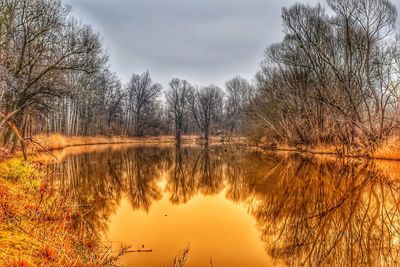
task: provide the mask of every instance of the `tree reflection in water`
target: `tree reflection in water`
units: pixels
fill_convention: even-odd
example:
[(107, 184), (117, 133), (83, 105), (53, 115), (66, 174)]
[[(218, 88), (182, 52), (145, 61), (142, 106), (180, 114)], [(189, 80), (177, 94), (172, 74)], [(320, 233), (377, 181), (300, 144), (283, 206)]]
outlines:
[(262, 192), (259, 197), (260, 201), (252, 213), (256, 217), (269, 253), (275, 258), (281, 258), (289, 265), (297, 264), (316, 265), (329, 264), (342, 266), (351, 265), (378, 265), (397, 264), (398, 260), (399, 246), (398, 242), (399, 218), (398, 202), (399, 198), (399, 185), (398, 181), (393, 180), (379, 172), (373, 162), (351, 162), (333, 161), (321, 162), (321, 160), (296, 158), (290, 160), (290, 164), (286, 162), (278, 163), (270, 176), (275, 176), (276, 183), (272, 188), (267, 180), (266, 192)]
[(155, 201), (160, 200), (162, 196), (160, 189), (157, 183), (163, 172), (168, 166), (170, 156), (168, 150), (159, 150), (156, 148), (148, 148), (138, 147), (132, 151), (125, 151), (123, 157), (125, 170), (124, 174), (125, 186), (125, 192), (134, 210), (138, 209), (142, 209), (147, 212), (149, 209), (152, 202)]
[(149, 211), (153, 202), (161, 199), (163, 194), (167, 194), (171, 203), (175, 205), (182, 205), (198, 194), (212, 195), (224, 192), (227, 199), (246, 206), (250, 214), (256, 218), (259, 230), (267, 251), (275, 260), (288, 265), (394, 265), (398, 263), (400, 249), (399, 215), (400, 187), (399, 181), (382, 172), (373, 161), (329, 159), (322, 159), (292, 155), (280, 156), (275, 155), (265, 156), (232, 151), (226, 152), (215, 147), (204, 149), (193, 146), (172, 147), (166, 146), (131, 146), (114, 150), (110, 149), (102, 152), (67, 156), (64, 163), (49, 168), (58, 168), (60, 174), (56, 180), (62, 189), (74, 193), (77, 201), (86, 214), (87, 229), (97, 232), (104, 232), (107, 228), (109, 216), (115, 212), (122, 198), (126, 197), (134, 210)]
[(173, 165), (168, 176), (169, 178), (167, 185), (167, 189), (170, 193), (170, 201), (174, 204), (181, 204), (185, 203), (191, 199), (195, 193), (196, 184), (195, 181), (195, 174), (197, 169), (198, 163), (198, 150), (193, 150), (185, 149), (180, 147), (176, 147), (174, 152), (175, 156)]

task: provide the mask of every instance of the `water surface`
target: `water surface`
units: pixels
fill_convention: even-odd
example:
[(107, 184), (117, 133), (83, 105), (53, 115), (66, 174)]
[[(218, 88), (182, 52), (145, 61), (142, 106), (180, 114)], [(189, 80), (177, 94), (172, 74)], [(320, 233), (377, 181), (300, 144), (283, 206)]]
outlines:
[(117, 248), (121, 244), (133, 244), (133, 249), (153, 249), (148, 253), (131, 253), (121, 258), (125, 266), (167, 266), (173, 257), (189, 245), (190, 251), (187, 266), (208, 266), (210, 258), (216, 267), (234, 266), (333, 265), (339, 266), (356, 265), (385, 266), (399, 264), (399, 225), (400, 185), (397, 174), (400, 167), (398, 163), (330, 158), (319, 158), (289, 154), (260, 155), (216, 146), (207, 149), (197, 146), (189, 146), (148, 145), (144, 146), (101, 146), (62, 150), (62, 163), (57, 164), (57, 175), (55, 179), (62, 189), (74, 193), (77, 201), (87, 215), (85, 227), (100, 235), (104, 241), (113, 241), (113, 247)]

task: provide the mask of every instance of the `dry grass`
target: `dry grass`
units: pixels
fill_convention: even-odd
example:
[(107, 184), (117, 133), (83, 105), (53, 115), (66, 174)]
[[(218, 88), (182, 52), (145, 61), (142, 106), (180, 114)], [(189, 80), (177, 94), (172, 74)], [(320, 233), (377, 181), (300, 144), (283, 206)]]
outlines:
[(396, 160), (400, 160), (400, 142), (399, 138), (391, 138), (379, 146), (371, 157), (377, 159), (385, 159)]
[(325, 145), (318, 145), (312, 149), (312, 152), (320, 154), (337, 154), (337, 147), (330, 145), (331, 146)]
[(376, 165), (377, 169), (385, 175), (385, 176), (389, 177), (393, 180), (400, 180), (400, 163), (399, 161), (389, 160), (375, 160)]
[(92, 240), (89, 235), (82, 230), (82, 217), (67, 196), (61, 196), (58, 192), (48, 181), (40, 169), (39, 165), (25, 162), (16, 158), (0, 163), (0, 266), (104, 266), (105, 262), (99, 260), (102, 255), (98, 253), (100, 246), (99, 240)]
[(387, 160), (400, 160), (400, 138), (391, 138), (383, 143), (377, 147), (373, 153), (365, 150), (359, 149), (360, 150), (347, 151), (344, 155), (342, 150), (340, 152), (340, 148), (333, 145), (319, 145), (311, 147), (305, 146), (294, 147), (284, 144), (275, 144), (273, 145), (269, 144), (265, 144), (247, 145), (247, 150), (256, 152), (271, 151), (294, 152), (308, 153), (316, 155), (339, 155), (347, 157), (365, 158)]
[[(171, 143), (175, 142), (174, 136), (166, 136), (148, 137), (138, 138), (119, 136), (114, 136), (110, 137), (104, 136), (90, 136), (86, 137), (80, 136), (66, 136), (59, 134), (41, 134), (33, 137), (33, 144), (29, 147), (33, 150), (40, 151), (61, 149), (66, 147), (87, 145), (108, 144), (139, 143)], [(196, 142), (197, 136), (182, 136), (182, 142)]]
[[(172, 144), (165, 142), (163, 143), (129, 143), (111, 144), (89, 145), (84, 145), (74, 146), (68, 147), (64, 149), (55, 150), (50, 153), (42, 152), (44, 153), (36, 153), (32, 156), (31, 160), (37, 163), (46, 164), (51, 164), (51, 163), (63, 161), (67, 156), (71, 156), (84, 154), (95, 153), (101, 153), (107, 151), (118, 151), (124, 148), (131, 147), (135, 147), (139, 145), (142, 147), (147, 147), (145, 146), (154, 147), (155, 145), (158, 147), (170, 147)], [(196, 144), (187, 143), (181, 145), (182, 147), (193, 146)]]
[(11, 158), (12, 156), (10, 152), (10, 150), (5, 147), (0, 146), (0, 161)]
[(183, 251), (177, 254), (171, 262), (166, 265), (163, 266), (166, 267), (184, 267), (187, 261), (189, 253), (189, 246), (186, 246)]

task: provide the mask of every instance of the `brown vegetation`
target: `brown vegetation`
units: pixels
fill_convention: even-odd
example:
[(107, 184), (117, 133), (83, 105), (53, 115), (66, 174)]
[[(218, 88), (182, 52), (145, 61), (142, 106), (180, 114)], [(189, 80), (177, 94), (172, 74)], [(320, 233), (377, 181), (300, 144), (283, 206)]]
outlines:
[(377, 1), (367, 0), (355, 1), (327, 0), (329, 12), (320, 5), (312, 7), (301, 3), (282, 10), (282, 23), (285, 36), (282, 41), (269, 47), (265, 53), (265, 59), (257, 76), (256, 96), (249, 107), (250, 126), (248, 131), (255, 139), (267, 138), (274, 143), (285, 143), (295, 147), (306, 147), (312, 150), (319, 146), (335, 147), (336, 152), (344, 154), (372, 154), (388, 140), (398, 134), (399, 124), (399, 60), (399, 36), (396, 22), (397, 14), (395, 6), (388, 0)]
[(339, 149), (340, 147), (333, 145), (321, 144), (317, 146), (312, 146), (302, 145), (292, 146), (285, 144), (279, 144), (268, 142), (256, 142), (248, 140), (238, 139), (234, 139), (236, 144), (242, 147), (249, 151), (258, 152), (264, 152), (268, 153), (271, 151), (284, 152), (307, 153), (315, 155), (333, 155), (343, 157), (353, 157), (370, 159), (389, 160), (400, 160), (400, 139), (392, 137), (380, 144), (372, 151), (361, 149), (344, 151)]
[[(110, 137), (106, 136), (66, 136), (59, 134), (52, 134), (46, 135), (42, 134), (34, 137), (33, 140), (40, 145), (36, 146), (32, 145), (32, 146), (40, 151), (49, 150), (61, 149), (66, 147), (87, 145), (108, 144), (137, 143), (155, 143), (174, 142), (174, 138), (170, 136), (163, 136), (140, 138), (120, 136), (114, 136)], [(194, 140), (194, 137), (188, 137), (184, 140)]]
[(0, 163), (0, 266), (103, 266), (107, 261), (114, 260), (101, 252), (102, 246), (98, 239), (93, 240), (93, 235), (83, 230), (84, 218), (68, 196), (60, 194), (57, 189), (49, 181), (49, 177), (42, 173), (40, 165), (28, 163), (20, 159), (13, 159)]

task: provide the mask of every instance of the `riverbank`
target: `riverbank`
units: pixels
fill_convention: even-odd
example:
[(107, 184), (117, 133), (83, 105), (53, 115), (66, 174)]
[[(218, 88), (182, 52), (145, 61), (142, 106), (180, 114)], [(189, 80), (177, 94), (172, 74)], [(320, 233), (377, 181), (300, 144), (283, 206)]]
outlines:
[(43, 266), (103, 266), (116, 260), (101, 252), (103, 248), (99, 240), (95, 239), (93, 235), (84, 231), (84, 218), (68, 195), (62, 195), (55, 186), (51, 184), (49, 176), (45, 174), (40, 164), (35, 164), (18, 158), (14, 158), (0, 163), (0, 266), (22, 266), (26, 267)]
[[(69, 147), (80, 146), (115, 144), (168, 144), (177, 142), (174, 135), (166, 136), (135, 137), (117, 136), (110, 136), (112, 137), (104, 136), (67, 136), (59, 134), (41, 134), (33, 137), (32, 141), (29, 145), (31, 152), (40, 152), (57, 150)], [(201, 138), (197, 135), (183, 135), (181, 138), (181, 144), (192, 144), (201, 143)], [(213, 136), (209, 140), (209, 144), (221, 143), (221, 138)]]
[[(209, 144), (221, 144), (239, 147), (248, 151), (259, 152), (268, 151), (302, 153), (307, 153), (317, 155), (332, 155), (344, 157), (362, 158), (382, 160), (391, 160), (400, 161), (400, 139), (392, 139), (387, 141), (376, 148), (374, 152), (364, 150), (360, 148), (344, 152), (343, 146), (326, 145), (312, 146), (292, 146), (284, 144), (273, 144), (262, 142), (255, 143), (244, 137), (233, 137), (227, 140), (220, 136), (212, 136), (209, 140)], [(174, 136), (131, 137), (121, 136), (67, 136), (59, 134), (41, 134), (33, 137), (31, 142), (28, 145), (30, 155), (39, 152), (44, 152), (60, 150), (69, 147), (77, 147), (99, 145), (141, 144), (169, 144), (177, 142)], [(182, 144), (202, 144), (200, 136), (196, 135), (184, 135), (182, 138)], [(11, 154), (4, 148), (0, 148), (0, 161), (15, 156)]]
[[(168, 136), (146, 137), (140, 138), (120, 136), (110, 136), (112, 137), (104, 136), (68, 136), (57, 134), (40, 134), (42, 135), (37, 135), (32, 138), (33, 142), (30, 147), (32, 150), (41, 151), (62, 149), (67, 147), (78, 146), (92, 145), (111, 144), (140, 143), (170, 143), (175, 142), (174, 136)], [(186, 136), (182, 138), (184, 142), (189, 142), (195, 140), (196, 136)]]
[[(275, 145), (259, 143), (255, 144), (244, 137), (232, 137), (228, 142), (222, 138), (217, 136), (212, 136), (209, 140), (209, 144), (226, 144), (245, 147), (250, 151), (277, 151), (303, 153), (308, 153), (318, 155), (333, 155), (340, 156), (384, 160), (393, 160), (400, 161), (400, 139), (393, 138), (378, 146), (374, 152), (366, 151), (361, 149), (354, 149), (351, 151), (344, 151), (342, 146), (327, 145), (311, 146), (291, 146), (284, 144)], [(38, 152), (59, 150), (67, 147), (116, 144), (166, 144), (175, 143), (176, 141), (174, 136), (135, 137), (117, 136), (90, 136), (86, 137), (82, 136), (68, 136), (57, 134), (42, 134), (34, 137), (30, 148), (31, 152)], [(201, 143), (200, 137), (196, 135), (184, 135), (182, 138), (182, 144), (197, 144)]]
[[(27, 151), (30, 155), (40, 152), (51, 152), (69, 147), (76, 147), (100, 145), (139, 144), (166, 144), (175, 143), (175, 136), (164, 136), (144, 137), (108, 136), (68, 136), (54, 133), (52, 134), (40, 134), (33, 137), (26, 143), (28, 148)], [(20, 155), (21, 151), (17, 149), (16, 153), (11, 153), (11, 146), (5, 147), (0, 146), (0, 162)], [(195, 135), (186, 135), (182, 137), (182, 143), (185, 144), (189, 143), (194, 144), (199, 141), (199, 136)], [(217, 138), (213, 137), (209, 140), (212, 142), (216, 142)]]
[(391, 139), (378, 146), (374, 151), (366, 151), (361, 148), (350, 151), (344, 151), (343, 146), (327, 146), (329, 145), (321, 146), (300, 146), (296, 147), (283, 144), (262, 144), (258, 143), (256, 144), (249, 142), (241, 142), (236, 145), (242, 146), (249, 151), (262, 153), (263, 152), (283, 152), (300, 153), (318, 155), (331, 155), (343, 157), (354, 158), (361, 158), (379, 160), (383, 160), (400, 161), (400, 140), (395, 139)]

